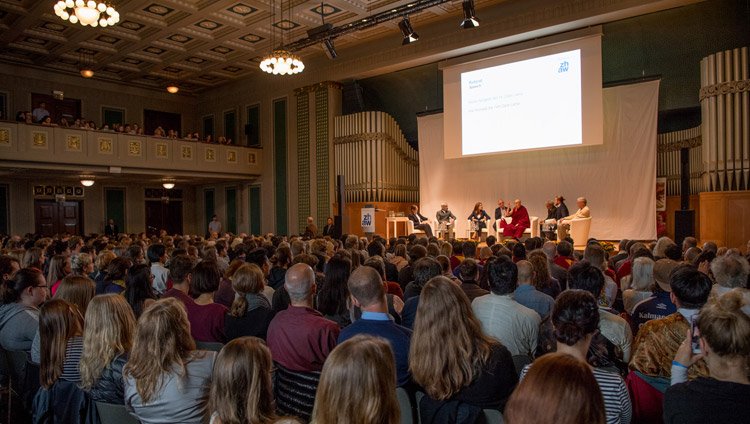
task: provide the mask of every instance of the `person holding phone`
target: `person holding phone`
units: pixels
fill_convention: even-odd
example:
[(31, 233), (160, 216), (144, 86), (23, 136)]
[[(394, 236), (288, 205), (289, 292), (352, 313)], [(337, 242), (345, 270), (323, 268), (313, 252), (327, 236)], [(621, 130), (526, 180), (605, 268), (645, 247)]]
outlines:
[[(702, 423), (733, 423), (748, 422), (750, 418), (746, 408), (747, 399), (750, 399), (750, 383), (747, 372), (747, 362), (750, 357), (750, 317), (742, 312), (743, 298), (741, 291), (733, 290), (721, 296), (714, 298), (705, 305), (695, 319), (695, 326), (685, 332), (686, 338), (677, 351), (672, 364), (671, 383), (664, 396), (664, 424), (679, 423), (683, 424)], [(688, 382), (688, 368), (701, 359), (705, 360), (711, 377), (699, 377)], [(691, 341), (697, 338), (697, 346)]]

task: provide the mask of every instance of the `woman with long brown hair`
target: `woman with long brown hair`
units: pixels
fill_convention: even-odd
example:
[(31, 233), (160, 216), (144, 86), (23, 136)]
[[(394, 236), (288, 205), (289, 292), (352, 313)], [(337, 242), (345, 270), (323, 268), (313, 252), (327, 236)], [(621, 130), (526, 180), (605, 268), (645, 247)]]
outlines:
[(43, 253), (42, 249), (38, 247), (30, 247), (26, 252), (23, 262), (23, 268), (33, 268), (41, 272), (42, 272), (46, 257)]
[(47, 276), (47, 285), (50, 291), (50, 295), (53, 296), (56, 292), (61, 280), (72, 272), (70, 259), (68, 255), (56, 255), (51, 259)]
[(75, 304), (59, 299), (52, 299), (41, 306), (39, 322), (40, 344), (40, 380), (42, 388), (49, 389), (60, 379), (77, 383), (80, 379), (78, 365), (83, 345), (82, 335), (83, 327), (83, 318)]
[(561, 293), (562, 289), (559, 281), (552, 277), (549, 268), (548, 259), (544, 253), (540, 251), (532, 251), (528, 256), (527, 260), (531, 263), (534, 273), (532, 281), (533, 286), (539, 291), (555, 298)]
[(85, 316), (86, 322), (83, 334), (83, 351), (79, 364), (79, 369), (81, 377), (80, 387), (89, 394), (92, 400), (116, 404), (124, 404), (124, 392), (122, 380), (122, 371), (133, 343), (133, 335), (135, 328), (135, 318), (131, 308), (121, 295), (110, 294), (95, 296), (91, 302)]
[(214, 366), (209, 398), (208, 411), (212, 413), (209, 424), (260, 424), (275, 423), (280, 421), (289, 422), (297, 422), (285, 419), (280, 420), (276, 414), (270, 373), (273, 364), (270, 351), (261, 339), (254, 337), (240, 337), (229, 342), (221, 351), (216, 359)]
[(462, 289), (446, 277), (438, 276), (429, 280), (422, 290), (419, 300), (409, 356), (409, 368), (415, 382), (424, 388), (429, 398), (436, 402), (456, 400), (482, 408), (502, 409), (519, 379), (510, 352), (498, 341), (483, 334), (480, 323), (475, 316), (468, 298)]
[(322, 372), (316, 395), (311, 424), (342, 424), (346, 423), (369, 424), (400, 424), (400, 411), (395, 392), (397, 386), (395, 360), (389, 342), (382, 338), (361, 334), (353, 337), (337, 346), (326, 359)]
[(479, 242), (482, 230), (487, 227), (487, 223), (491, 218), (483, 208), (483, 204), (477, 201), (472, 212), (468, 218), (470, 220), (473, 227), (472, 231), (474, 234), (474, 241)]
[(133, 347), (123, 372), (126, 408), (143, 424), (173, 422), (199, 424), (205, 414), (206, 400), (205, 387), (209, 386), (216, 352), (195, 351), (196, 344), (192, 337), (185, 307), (180, 301), (174, 298), (167, 298), (158, 301), (143, 312), (137, 323)]
[(596, 380), (588, 364), (567, 354), (561, 353), (550, 353), (536, 360), (526, 376), (512, 395), (505, 409), (505, 421), (509, 424), (605, 424), (605, 411), (603, 399)]
[(268, 328), (274, 315), (269, 302), (263, 294), (264, 286), (264, 278), (262, 270), (255, 264), (243, 264), (234, 274), (232, 280), (233, 291), (237, 294), (225, 319), (225, 332), (228, 341), (241, 337), (248, 336), (258, 337), (265, 340)]

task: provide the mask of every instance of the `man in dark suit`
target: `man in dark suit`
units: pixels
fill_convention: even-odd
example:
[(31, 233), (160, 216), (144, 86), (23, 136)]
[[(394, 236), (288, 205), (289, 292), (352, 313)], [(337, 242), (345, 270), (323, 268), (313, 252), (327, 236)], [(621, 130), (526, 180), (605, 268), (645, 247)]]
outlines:
[(119, 229), (117, 225), (115, 224), (113, 219), (109, 219), (108, 224), (105, 228), (105, 235), (111, 238), (116, 239), (119, 235)]
[(420, 214), (419, 214), (417, 205), (411, 205), (411, 212), (408, 217), (414, 224), (414, 229), (423, 231), (428, 238), (432, 238), (433, 236), (432, 230), (428, 223), (427, 224), (428, 219)]
[(497, 230), (497, 222), (505, 217), (507, 210), (502, 199), (498, 201), (498, 206), (495, 210), (494, 217), (495, 221), (493, 223), (493, 228), (496, 232)]
[(334, 237), (335, 226), (334, 225), (333, 219), (329, 216), (327, 219), (327, 225), (324, 227), (322, 235), (325, 236), (323, 237), (328, 236), (332, 238)]

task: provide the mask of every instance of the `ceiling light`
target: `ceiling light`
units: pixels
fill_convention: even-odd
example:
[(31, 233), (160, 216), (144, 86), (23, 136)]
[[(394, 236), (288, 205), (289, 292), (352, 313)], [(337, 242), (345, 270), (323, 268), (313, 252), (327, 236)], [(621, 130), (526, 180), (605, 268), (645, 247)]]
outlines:
[(86, 187), (90, 187), (94, 185), (95, 181), (92, 179), (83, 179), (80, 181), (82, 185)]
[(175, 183), (173, 182), (165, 182), (161, 185), (166, 189), (169, 190), (174, 188), (175, 187)]
[(104, 27), (114, 25), (120, 20), (119, 14), (112, 5), (106, 2), (90, 0), (86, 1), (82, 0), (60, 0), (54, 6), (55, 14), (62, 19), (68, 21), (73, 24), (79, 23), (84, 26), (90, 26), (95, 27), (99, 26)]
[(79, 71), (82, 77), (86, 78), (90, 78), (94, 76), (94, 71), (88, 68), (86, 68)]
[(413, 30), (407, 15), (402, 21), (397, 24), (402, 33), (404, 38), (402, 45), (406, 45), (416, 41), (420, 38)]
[(169, 85), (171, 86), (166, 87), (166, 89), (169, 93), (174, 94), (178, 92), (179, 91), (179, 87), (174, 84)]
[(304, 64), (299, 57), (284, 49), (277, 49), (272, 54), (265, 57), (263, 59), (260, 63), (260, 69), (268, 73), (276, 75), (290, 75), (297, 74), (303, 71), (305, 67)]
[(464, 19), (461, 25), (464, 29), (474, 28), (479, 26), (479, 20), (476, 16), (475, 13), (473, 0), (464, 1), (462, 5), (464, 14)]

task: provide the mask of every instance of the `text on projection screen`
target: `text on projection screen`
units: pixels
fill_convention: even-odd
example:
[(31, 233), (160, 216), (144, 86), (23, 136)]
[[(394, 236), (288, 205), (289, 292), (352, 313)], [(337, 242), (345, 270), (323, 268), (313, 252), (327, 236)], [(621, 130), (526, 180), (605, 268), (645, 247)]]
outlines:
[(578, 49), (512, 63), (461, 73), (462, 155), (472, 155), (575, 145), (582, 145), (581, 66), (581, 51)]

